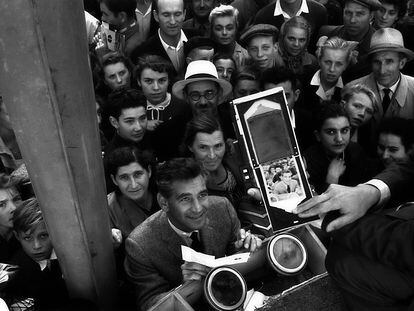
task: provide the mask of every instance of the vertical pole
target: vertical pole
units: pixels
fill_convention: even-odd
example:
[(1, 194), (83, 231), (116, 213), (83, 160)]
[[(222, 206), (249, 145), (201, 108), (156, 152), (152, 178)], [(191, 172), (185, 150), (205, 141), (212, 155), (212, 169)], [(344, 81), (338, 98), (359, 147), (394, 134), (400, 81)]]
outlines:
[(28, 169), (36, 195), (40, 203), (52, 241), (61, 264), (66, 283), (72, 296), (89, 299), (96, 302), (102, 310), (113, 310), (116, 293), (116, 277), (107, 206), (92, 81), (88, 60), (88, 51), (82, 0), (9, 0), (0, 2), (0, 90), (10, 116), (22, 154)]

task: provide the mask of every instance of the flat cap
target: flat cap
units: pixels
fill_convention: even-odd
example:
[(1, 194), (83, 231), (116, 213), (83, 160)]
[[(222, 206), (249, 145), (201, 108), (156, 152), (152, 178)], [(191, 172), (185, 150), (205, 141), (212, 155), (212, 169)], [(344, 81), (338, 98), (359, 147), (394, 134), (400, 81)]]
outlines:
[(345, 3), (350, 2), (354, 2), (368, 8), (372, 11), (376, 11), (378, 9), (382, 7), (382, 6), (379, 0), (345, 0)]
[(272, 36), (276, 39), (274, 40), (277, 41), (279, 33), (279, 32), (278, 28), (272, 25), (268, 24), (256, 24), (246, 30), (240, 37), (240, 42), (243, 47), (247, 47), (251, 39), (258, 36)]

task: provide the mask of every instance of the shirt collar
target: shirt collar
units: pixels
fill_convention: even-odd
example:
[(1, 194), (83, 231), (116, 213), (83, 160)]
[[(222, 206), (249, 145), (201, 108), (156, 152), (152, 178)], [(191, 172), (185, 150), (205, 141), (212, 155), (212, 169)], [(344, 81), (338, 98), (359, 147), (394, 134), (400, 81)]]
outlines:
[(320, 75), (320, 70), (318, 70), (314, 75), (311, 80), (311, 82), (310, 84), (315, 86), (319, 86), (318, 91), (317, 89), (316, 94), (324, 100), (330, 99), (327, 97), (331, 97), (334, 93), (336, 87), (341, 88), (343, 88), (343, 82), (341, 77), (340, 76), (335, 86), (330, 89), (326, 91), (325, 92), (321, 84)]
[(160, 33), (160, 29), (158, 29), (158, 35), (163, 46), (166, 51), (169, 48), (177, 51), (181, 49), (182, 46), (183, 48), (183, 43), (188, 41), (188, 39), (182, 29), (181, 32), (180, 38), (178, 42), (177, 47), (172, 46), (166, 43), (162, 38)]
[[(401, 79), (401, 75), (400, 75), (398, 80), (390, 87), (388, 88), (391, 90), (392, 94), (394, 94), (396, 90)], [(383, 86), (378, 83), (377, 82), (378, 89), (381, 91), (387, 87), (385, 87)], [(383, 93), (383, 92), (380, 92), (382, 97)]]
[[(282, 9), (280, 2), (280, 0), (277, 0), (276, 3), (274, 12), (274, 16), (283, 15), (284, 19), (288, 19), (292, 17)], [(297, 12), (295, 16), (297, 16), (301, 15), (302, 11), (304, 13), (309, 13), (308, 5), (306, 0), (302, 0), (301, 6)]]
[(46, 259), (38, 261), (37, 262), (39, 265), (41, 269), (42, 272), (46, 267), (47, 267), (49, 262), (51, 261), (49, 260), (56, 260), (57, 258), (56, 254), (53, 248), (51, 255), (49, 259)]
[(141, 15), (145, 17), (146, 16), (152, 12), (152, 2), (145, 13), (143, 13), (139, 10), (138, 9), (137, 7), (135, 10), (136, 14), (137, 14)]
[[(198, 230), (196, 230), (192, 232), (187, 232), (183, 231), (172, 224), (172, 223), (169, 218), (168, 221), (168, 222), (172, 229), (182, 238), (187, 242), (189, 242), (190, 239), (191, 241), (191, 234), (194, 232), (198, 232)], [(191, 245), (191, 242), (190, 243)]]
[(132, 22), (129, 26), (125, 27), (120, 30), (119, 29), (119, 33), (123, 33), (129, 29), (135, 26), (136, 24), (135, 20), (134, 22)]

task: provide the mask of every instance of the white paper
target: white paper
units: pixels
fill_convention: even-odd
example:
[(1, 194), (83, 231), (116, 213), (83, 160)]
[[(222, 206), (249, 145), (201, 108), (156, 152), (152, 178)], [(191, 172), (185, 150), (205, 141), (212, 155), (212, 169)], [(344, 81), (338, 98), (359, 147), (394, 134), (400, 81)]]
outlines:
[(194, 262), (213, 268), (226, 265), (232, 265), (247, 262), (251, 253), (242, 253), (224, 257), (216, 259), (214, 256), (208, 255), (195, 251), (189, 247), (183, 245), (181, 246), (182, 254), (182, 260), (189, 262)]
[(253, 311), (261, 307), (265, 304), (265, 300), (269, 297), (266, 296), (262, 293), (258, 291), (254, 291), (252, 288), (247, 294), (246, 299), (244, 303), (244, 307), (243, 310), (246, 311)]

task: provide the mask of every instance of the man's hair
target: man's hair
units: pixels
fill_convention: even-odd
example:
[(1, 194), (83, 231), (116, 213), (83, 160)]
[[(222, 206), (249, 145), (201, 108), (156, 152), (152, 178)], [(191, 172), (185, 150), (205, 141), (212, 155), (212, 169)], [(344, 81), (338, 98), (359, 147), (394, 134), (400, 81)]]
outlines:
[(239, 13), (238, 9), (237, 9), (230, 5), (223, 5), (223, 4), (219, 6), (214, 8), (210, 13), (209, 17), (209, 21), (212, 29), (213, 25), (213, 21), (218, 17), (234, 17), (234, 18), (236, 29), (238, 28), (238, 17)]
[(115, 64), (119, 63), (123, 63), (130, 73), (132, 74), (132, 69), (133, 67), (131, 61), (126, 57), (122, 54), (118, 52), (113, 52), (107, 54), (103, 56), (101, 64), (101, 73), (102, 79), (105, 75), (104, 71), (105, 67)]
[(147, 101), (144, 95), (138, 91), (133, 89), (129, 89), (127, 90), (120, 90), (110, 94), (108, 98), (109, 115), (113, 117), (118, 120), (124, 109), (143, 107), (146, 111)]
[(210, 50), (214, 49), (214, 43), (210, 38), (201, 36), (192, 36), (188, 41), (184, 43), (184, 54), (186, 57), (190, 57), (191, 51), (192, 53), (195, 49), (204, 50)]
[(17, 233), (30, 231), (31, 232), (42, 222), (44, 221), (42, 213), (40, 209), (39, 204), (36, 198), (32, 198), (22, 202), (15, 210), (13, 219), (14, 229)]
[(324, 123), (327, 119), (334, 118), (344, 117), (348, 119), (349, 122), (349, 117), (344, 107), (335, 101), (331, 100), (327, 100), (322, 102), (320, 107), (316, 113), (314, 115), (315, 122), (314, 123), (314, 129), (318, 131), (322, 129)]
[(135, 18), (136, 0), (99, 0), (99, 1), (104, 3), (110, 11), (114, 13), (115, 17), (116, 16), (121, 12), (125, 12), (127, 14), (128, 18)]
[(157, 169), (156, 180), (157, 187), (159, 192), (163, 197), (168, 198), (172, 195), (172, 183), (179, 181), (186, 181), (194, 179), (200, 176), (205, 177), (205, 173), (198, 162), (192, 158), (175, 158), (159, 165)]
[[(154, 10), (158, 13), (159, 12), (159, 8), (158, 3), (159, 0), (153, 0), (152, 2), (152, 6), (153, 10)], [(183, 12), (185, 9), (185, 0), (182, 0), (183, 6)]]
[(414, 142), (414, 124), (412, 120), (410, 120), (398, 117), (394, 117), (388, 118), (382, 120), (378, 128), (378, 138), (380, 134), (391, 134), (400, 137), (402, 143), (407, 152), (413, 146)]
[(256, 67), (252, 66), (246, 66), (240, 69), (234, 73), (231, 78), (231, 83), (233, 86), (233, 90), (239, 81), (244, 80), (258, 81), (260, 76), (260, 72)]
[[(357, 45), (357, 42), (352, 41), (348, 41), (341, 38), (335, 36), (330, 38), (326, 40), (320, 45), (318, 47), (315, 53), (315, 56), (320, 60), (323, 56), (327, 48), (328, 49), (341, 50), (346, 52), (347, 57), (346, 58), (347, 63), (349, 64), (353, 58), (354, 56), (353, 52)], [(320, 40), (322, 39), (321, 37)]]
[(144, 70), (149, 68), (150, 69), (157, 72), (162, 73), (167, 73), (170, 81), (172, 80), (173, 65), (161, 56), (155, 55), (145, 55), (145, 56), (138, 59), (138, 63), (136, 67), (134, 72), (134, 76), (136, 80), (140, 80), (141, 76), (141, 74)]
[(149, 172), (152, 162), (151, 154), (147, 152), (140, 150), (135, 147), (131, 146), (127, 146), (123, 147), (117, 148), (110, 152), (105, 158), (105, 166), (108, 174), (111, 175), (116, 176), (117, 172), (120, 167), (128, 165), (135, 162), (137, 163)]
[(212, 61), (214, 64), (219, 60), (231, 60), (233, 62), (235, 69), (237, 68), (236, 63), (236, 62), (233, 57), (232, 54), (223, 52), (219, 52), (214, 54)]
[(290, 82), (292, 86), (292, 90), (294, 91), (301, 88), (300, 83), (296, 76), (290, 69), (282, 67), (280, 68), (272, 67), (265, 70), (264, 70), (261, 76), (261, 88), (264, 89), (264, 85), (267, 83), (277, 84), (285, 82)]
[(16, 187), (17, 183), (17, 181), (11, 178), (10, 177), (10, 176), (4, 173), (0, 173), (0, 190), (4, 189), (8, 189), (11, 188)]
[(354, 94), (363, 93), (367, 95), (370, 99), (372, 103), (374, 111), (377, 109), (378, 100), (374, 92), (364, 84), (356, 84), (352, 85), (347, 85), (342, 89), (341, 93), (341, 97), (342, 101), (346, 104), (352, 97)]
[(195, 137), (198, 133), (202, 133), (211, 134), (217, 131), (223, 131), (217, 118), (209, 114), (202, 114), (193, 118), (193, 119), (187, 123), (186, 129), (184, 137), (184, 143), (186, 147), (190, 146), (194, 143)]

